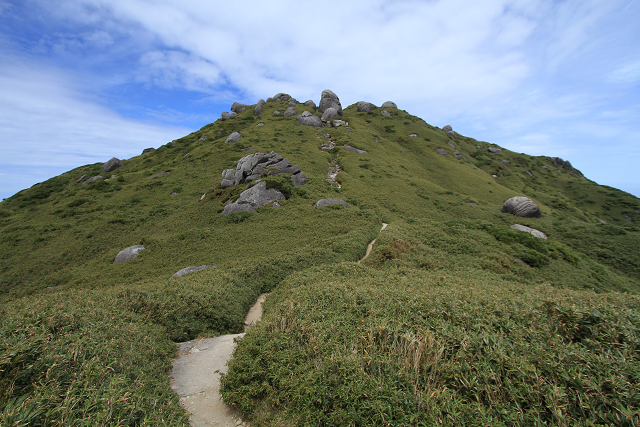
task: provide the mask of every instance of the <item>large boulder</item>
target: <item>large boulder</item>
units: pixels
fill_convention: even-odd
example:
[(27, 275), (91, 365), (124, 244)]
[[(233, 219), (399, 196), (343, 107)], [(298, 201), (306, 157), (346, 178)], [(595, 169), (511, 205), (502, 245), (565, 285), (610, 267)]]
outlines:
[(295, 106), (298, 104), (297, 100), (294, 98), (290, 98), (287, 103), (288, 105)]
[(107, 162), (103, 165), (103, 171), (106, 172), (110, 172), (122, 166), (123, 165), (123, 161), (114, 157)]
[(492, 153), (501, 153), (502, 151), (502, 149), (493, 147), (488, 147), (488, 151)]
[(340, 199), (321, 199), (313, 206), (318, 207), (323, 207), (332, 205), (336, 204), (340, 204), (346, 208), (349, 208), (349, 206), (344, 200)]
[(371, 111), (372, 107), (372, 104), (370, 103), (361, 101), (357, 103), (357, 112), (367, 112)]
[(294, 115), (298, 112), (296, 112), (296, 108), (293, 106), (288, 106), (284, 113), (284, 117), (289, 117)]
[(287, 101), (292, 97), (289, 95), (284, 93), (280, 93), (276, 95), (272, 98), (273, 103), (274, 102), (278, 102)]
[(512, 214), (519, 217), (532, 218), (536, 218), (541, 217), (541, 212), (538, 206), (530, 199), (526, 197), (522, 196), (517, 196), (509, 199), (503, 204), (502, 212)]
[(234, 102), (231, 108), (231, 111), (237, 113), (235, 114), (239, 114), (245, 110), (250, 105), (243, 104), (236, 102)]
[(337, 109), (331, 107), (324, 110), (321, 119), (324, 123), (325, 122), (332, 119), (336, 117), (338, 117), (339, 114)]
[(265, 103), (266, 102), (262, 99), (260, 99), (254, 108), (254, 115), (257, 116), (261, 115), (263, 107)]
[(294, 185), (301, 185), (307, 182), (306, 176), (301, 171), (298, 165), (292, 166), (289, 161), (273, 151), (267, 154), (259, 152), (247, 155), (239, 160), (235, 169), (227, 169), (222, 172), (222, 177), (221, 188), (233, 187), (242, 183), (248, 183), (260, 178), (263, 174), (267, 172), (271, 175), (284, 174), (289, 174), (293, 180)]
[(183, 275), (191, 273), (208, 269), (214, 268), (217, 266), (211, 265), (203, 265), (201, 266), (192, 266), (184, 268), (180, 270), (173, 275), (172, 274), (171, 278), (175, 278), (183, 276)]
[(228, 112), (224, 111), (221, 114), (221, 119), (224, 121), (229, 119), (230, 118), (230, 114)]
[(535, 237), (545, 239), (547, 239), (547, 236), (542, 232), (538, 230), (519, 224), (515, 224), (510, 227), (514, 229), (515, 229), (529, 233)]
[(126, 248), (120, 251), (116, 256), (113, 263), (122, 263), (134, 258), (143, 250), (146, 248), (142, 245), (135, 245)]
[(386, 110), (382, 110), (381, 112), (381, 116), (386, 117), (390, 117), (392, 116), (391, 113)]
[(297, 117), (297, 121), (299, 124), (307, 126), (322, 127), (322, 121), (320, 117), (314, 115), (310, 112), (305, 110), (302, 114)]
[(226, 205), (222, 213), (226, 216), (232, 213), (242, 211), (251, 211), (255, 212), (255, 209), (248, 209), (263, 206), (275, 200), (285, 200), (286, 198), (282, 192), (275, 188), (266, 188), (266, 182), (262, 181), (241, 193), (238, 199), (234, 202)]
[(452, 131), (452, 127), (450, 125), (446, 125), (441, 129), (446, 133)]
[(236, 132), (231, 133), (226, 139), (224, 142), (225, 143), (235, 142), (239, 142), (242, 138), (240, 133), (236, 131)]
[(381, 108), (390, 108), (397, 109), (397, 105), (394, 102), (390, 101), (385, 101), (381, 106)]
[(321, 95), (321, 98), (319, 106), (319, 111), (323, 113), (329, 108), (333, 108), (337, 110), (338, 115), (342, 116), (342, 107), (338, 97), (335, 93), (330, 90), (324, 90)]
[(313, 109), (314, 113), (317, 109), (317, 107), (314, 101), (312, 100), (308, 100), (303, 104), (306, 105)]

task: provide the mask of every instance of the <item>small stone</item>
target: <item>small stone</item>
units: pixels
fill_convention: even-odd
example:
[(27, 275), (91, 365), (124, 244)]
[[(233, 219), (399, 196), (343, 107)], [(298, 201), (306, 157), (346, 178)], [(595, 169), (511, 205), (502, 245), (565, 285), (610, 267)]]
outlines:
[(86, 185), (87, 184), (95, 181), (103, 177), (101, 175), (97, 175), (90, 178), (83, 182), (82, 185)]
[(535, 237), (545, 239), (547, 239), (547, 236), (542, 232), (538, 230), (519, 224), (515, 224), (510, 227), (514, 229), (515, 229), (529, 233)]
[(316, 111), (317, 107), (314, 101), (312, 100), (308, 100), (303, 104), (313, 109), (314, 113)]
[(214, 268), (217, 266), (213, 265), (204, 265), (196, 267), (194, 266), (184, 268), (180, 270), (170, 277), (173, 278), (171, 279), (175, 278), (183, 276), (183, 275), (208, 269)]
[(413, 133), (415, 134), (409, 134), (409, 138), (410, 137), (414, 138), (417, 137), (417, 134)]
[(226, 139), (224, 142), (225, 143), (235, 142), (239, 142), (242, 138), (240, 133), (236, 131), (236, 132), (231, 133)]
[(632, 222), (634, 220), (631, 217), (625, 214), (622, 214), (623, 218), (627, 220), (628, 221)]
[(199, 141), (205, 141), (208, 137), (209, 136), (206, 135), (202, 136), (202, 137), (197, 140)]
[(256, 125), (254, 126), (256, 127), (260, 127), (265, 125), (263, 124), (265, 123), (261, 122)]
[(526, 172), (529, 176), (534, 177), (534, 176), (530, 171), (526, 171)]
[(391, 117), (391, 113), (390, 113), (386, 110), (382, 110), (381, 113), (382, 116), (385, 117)]
[(601, 219), (598, 220), (603, 224), (607, 224), (607, 222), (605, 220)]
[(224, 121), (228, 120), (230, 118), (230, 114), (227, 112), (225, 111), (221, 113), (221, 119)]
[(435, 151), (439, 154), (444, 156), (448, 155), (447, 151), (443, 148), (439, 148)]
[(448, 144), (451, 148), (455, 148), (455, 146), (451, 141), (450, 139), (448, 142)]
[(83, 175), (79, 178), (78, 178), (76, 182), (79, 183), (83, 180), (83, 178), (87, 176), (85, 173), (84, 175)]
[(340, 204), (346, 208), (349, 208), (349, 206), (344, 200), (338, 199), (322, 199), (320, 200), (313, 205), (316, 207), (325, 207), (330, 205), (339, 204)]
[(454, 157), (458, 160), (463, 160), (463, 157), (457, 149), (454, 153)]
[(292, 116), (296, 114), (296, 108), (292, 106), (288, 107), (287, 107), (286, 111), (285, 109), (284, 117), (288, 117)]
[(239, 114), (242, 112), (248, 107), (250, 107), (248, 105), (239, 103), (238, 102), (234, 102), (231, 108), (231, 111), (237, 113), (235, 114)]
[(357, 105), (357, 112), (367, 112), (371, 111), (373, 105), (367, 102), (358, 102)]
[(143, 150), (142, 153), (143, 154), (147, 154), (145, 153), (151, 152), (155, 150), (155, 148), (147, 148)]
[(330, 108), (325, 109), (322, 115), (321, 119), (324, 123), (325, 122), (336, 117), (338, 117), (338, 110), (334, 108), (330, 107)]
[(207, 193), (203, 194), (199, 200), (201, 201), (205, 198), (206, 194)]
[(441, 129), (446, 133), (447, 133), (451, 131), (452, 131), (452, 127), (450, 125), (446, 125)]
[(173, 192), (169, 195), (172, 196), (176, 196), (180, 193), (174, 192)]
[(360, 154), (367, 154), (368, 152), (364, 150), (359, 149), (348, 145), (346, 145), (345, 148), (350, 152), (354, 152)]
[(273, 115), (281, 115), (282, 113), (280, 111), (276, 110), (273, 112)]
[(501, 163), (507, 167), (509, 167), (509, 162), (506, 160), (502, 160)]
[(530, 218), (537, 218), (541, 217), (541, 212), (538, 206), (530, 199), (526, 197), (522, 196), (517, 196), (509, 199), (504, 203), (502, 210), (503, 213), (508, 213), (512, 214), (516, 216)]

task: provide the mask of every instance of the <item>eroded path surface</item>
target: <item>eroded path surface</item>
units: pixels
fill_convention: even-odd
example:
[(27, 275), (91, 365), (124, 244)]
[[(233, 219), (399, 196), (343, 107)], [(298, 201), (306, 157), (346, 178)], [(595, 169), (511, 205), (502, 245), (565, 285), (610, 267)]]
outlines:
[[(173, 390), (179, 396), (181, 405), (190, 413), (190, 425), (194, 427), (225, 427), (248, 426), (243, 421), (238, 411), (226, 405), (222, 400), (220, 393), (220, 373), (227, 373), (227, 363), (231, 358), (236, 345), (235, 340), (243, 337), (245, 333), (225, 335), (213, 338), (195, 340), (179, 344), (179, 355), (173, 364), (171, 385)], [(262, 306), (267, 296), (263, 293), (250, 310), (245, 320), (245, 331), (256, 324), (262, 317)]]
[[(373, 246), (377, 240), (377, 239), (372, 240), (367, 247), (365, 256), (360, 260), (357, 262), (360, 263), (366, 259), (370, 254), (372, 252)], [(380, 232), (381, 232), (389, 225), (386, 223), (382, 223), (382, 226)]]

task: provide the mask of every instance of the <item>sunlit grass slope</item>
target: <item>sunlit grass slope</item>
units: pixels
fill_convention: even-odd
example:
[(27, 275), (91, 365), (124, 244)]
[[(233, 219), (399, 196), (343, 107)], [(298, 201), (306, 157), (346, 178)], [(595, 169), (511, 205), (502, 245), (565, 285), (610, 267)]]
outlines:
[[(516, 153), (464, 136), (449, 137), (445, 132), (404, 111), (392, 110), (392, 117), (382, 117), (379, 109), (359, 114), (354, 105), (344, 109), (345, 126), (317, 128), (299, 125), (295, 118), (272, 114), (286, 109), (287, 102), (266, 103), (261, 116), (254, 118), (252, 107), (226, 121), (219, 120), (187, 136), (129, 160), (111, 173), (102, 173), (102, 164), (83, 166), (22, 191), (0, 204), (0, 425), (182, 425), (187, 419), (170, 389), (166, 373), (178, 341), (240, 331), (246, 311), (260, 293), (274, 291), (267, 304), (265, 321), (242, 341), (224, 386), (227, 399), (260, 425), (574, 425), (639, 424), (638, 371), (638, 293), (640, 289), (640, 200), (629, 194), (597, 184), (553, 163), (552, 159)], [(281, 208), (261, 207), (256, 214), (220, 215), (224, 206), (252, 184), (220, 189), (221, 173), (249, 153), (274, 151), (301, 167), (310, 182), (294, 188), (286, 176), (266, 179), (288, 195)], [(522, 219), (500, 212), (505, 199), (524, 195), (536, 201), (543, 217)], [(127, 263), (112, 264), (118, 251), (138, 243), (146, 249)], [(320, 198), (342, 198), (350, 208), (312, 206)], [(170, 279), (181, 268), (206, 264), (217, 268)], [(540, 230), (549, 237), (546, 241), (509, 227), (517, 223)], [(354, 263), (364, 255), (367, 243), (378, 236), (374, 250), (361, 266)], [(340, 166), (335, 185), (325, 180), (330, 167)], [(76, 182), (81, 176), (112, 178), (83, 185)], [(223, 142), (235, 130), (242, 134), (241, 142)], [(311, 108), (298, 103), (297, 114)], [(382, 221), (390, 226), (378, 235)], [(336, 147), (321, 149), (331, 139)]]

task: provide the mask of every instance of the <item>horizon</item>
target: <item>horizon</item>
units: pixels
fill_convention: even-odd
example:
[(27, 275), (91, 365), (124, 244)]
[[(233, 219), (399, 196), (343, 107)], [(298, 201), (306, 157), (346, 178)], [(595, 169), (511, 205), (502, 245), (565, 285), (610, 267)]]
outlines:
[(212, 6), (188, 5), (169, 0), (151, 6), (147, 1), (65, 0), (54, 5), (40, 0), (0, 0), (0, 112), (0, 200), (81, 165), (108, 161), (113, 156), (124, 160), (183, 136), (217, 120), (235, 101), (250, 104), (284, 91), (301, 102), (311, 99), (318, 103), (321, 91), (328, 88), (338, 95), (344, 107), (363, 100), (378, 105), (390, 99), (400, 108), (439, 128), (450, 124), (459, 134), (534, 156), (562, 157), (593, 181), (640, 196), (640, 121), (640, 57), (638, 53), (640, 1), (595, 2), (493, 1), (478, 4), (467, 0), (376, 2), (329, 3), (325, 9), (341, 12), (319, 18), (316, 9), (285, 0), (265, 6), (258, 2)]

